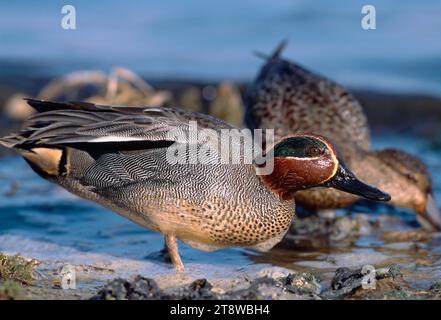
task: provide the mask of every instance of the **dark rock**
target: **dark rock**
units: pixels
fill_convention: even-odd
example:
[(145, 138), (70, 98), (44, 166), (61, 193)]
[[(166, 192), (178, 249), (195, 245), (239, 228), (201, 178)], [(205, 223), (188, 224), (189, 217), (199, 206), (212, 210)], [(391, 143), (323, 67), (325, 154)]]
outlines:
[(108, 283), (104, 288), (99, 291), (97, 295), (91, 298), (93, 300), (143, 300), (160, 299), (163, 295), (163, 294), (153, 279), (145, 278), (138, 275), (132, 282), (122, 279), (116, 279)]
[(220, 296), (212, 292), (211, 290), (213, 286), (205, 279), (198, 279), (193, 281), (190, 285), (181, 292), (181, 294), (173, 298), (183, 300), (197, 300), (216, 299)]
[[(328, 299), (344, 298), (363, 286), (363, 280), (367, 274), (368, 275), (370, 271), (364, 272), (365, 271), (361, 268), (354, 270), (347, 268), (342, 267), (336, 270), (334, 277), (332, 281), (330, 290), (326, 291), (321, 296)], [(394, 279), (397, 277), (402, 275), (399, 268), (393, 265), (388, 268), (382, 268), (375, 271), (375, 280), (379, 280), (389, 278)]]
[(213, 286), (205, 279), (198, 279), (192, 282), (190, 285), (161, 291), (154, 280), (138, 276), (132, 281), (121, 279), (116, 279), (110, 282), (91, 299), (96, 300), (134, 300), (157, 299), (188, 300), (215, 300), (219, 299), (240, 300), (262, 300), (285, 299), (319, 299), (318, 294), (320, 291), (320, 286), (315, 279), (308, 274), (291, 274), (286, 277), (275, 279), (265, 276), (252, 280), (247, 288), (223, 293), (218, 293), (213, 290)]
[(361, 272), (361, 269), (355, 270), (355, 271), (348, 268), (342, 267), (344, 268), (338, 268), (335, 273), (334, 277), (331, 283), (331, 287), (334, 292), (338, 292), (341, 296), (351, 292), (362, 285), (362, 280), (364, 276)]
[(281, 283), (272, 278), (266, 276), (253, 280), (248, 288), (230, 292), (226, 293), (223, 298), (225, 299), (240, 300), (261, 300), (276, 299), (283, 295), (283, 289)]

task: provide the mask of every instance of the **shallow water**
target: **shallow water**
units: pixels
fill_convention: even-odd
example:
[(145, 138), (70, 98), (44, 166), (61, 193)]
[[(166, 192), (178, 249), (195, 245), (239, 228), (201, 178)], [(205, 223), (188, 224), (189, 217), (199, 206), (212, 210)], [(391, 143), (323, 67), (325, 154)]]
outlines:
[[(82, 284), (95, 287), (107, 279), (118, 277), (127, 277), (138, 274), (150, 277), (169, 275), (173, 273), (173, 269), (159, 255), (163, 242), (161, 235), (143, 228), (95, 204), (78, 198), (37, 176), (20, 157), (8, 157), (0, 160), (0, 247), (0, 252), (13, 254), (17, 253), (44, 261), (48, 265), (70, 264), (103, 270), (98, 279), (89, 279)], [(384, 239), (382, 231), (415, 231), (417, 224), (411, 212), (381, 206), (365, 216), (372, 221), (383, 221), (384, 230), (368, 230), (358, 237), (346, 241), (320, 246), (298, 246), (289, 242), (263, 254), (244, 249), (228, 249), (210, 253), (198, 251), (185, 245), (181, 246), (181, 253), (190, 275), (212, 279), (228, 279), (239, 275), (251, 276), (267, 266), (278, 266), (292, 270), (313, 272), (326, 279), (331, 277), (336, 268), (344, 266), (352, 268), (368, 264), (379, 266), (397, 263), (404, 267), (406, 276), (412, 286), (423, 287), (441, 277), (441, 237), (437, 235), (419, 240), (396, 240)], [(440, 204), (441, 186), (441, 154), (427, 142), (409, 137), (387, 136), (374, 142), (377, 147), (392, 146), (405, 149), (422, 157), (434, 175), (436, 197)], [(346, 215), (345, 210), (338, 215)]]

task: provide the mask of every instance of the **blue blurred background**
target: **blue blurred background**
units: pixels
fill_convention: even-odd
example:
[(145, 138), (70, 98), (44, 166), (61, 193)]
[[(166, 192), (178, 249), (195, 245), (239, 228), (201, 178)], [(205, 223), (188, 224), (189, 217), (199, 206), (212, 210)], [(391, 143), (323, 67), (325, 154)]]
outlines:
[[(219, 1), (187, 0), (135, 1), (131, 0), (97, 1), (84, 0), (70, 1), (2, 1), (0, 5), (0, 78), (37, 75), (52, 76), (84, 68), (107, 69), (116, 65), (128, 67), (148, 78), (164, 79), (251, 80), (262, 62), (251, 54), (255, 50), (270, 52), (282, 38), (291, 42), (285, 55), (350, 87), (412, 93), (424, 93), (441, 95), (441, 1), (361, 0), (308, 1), (304, 0), (263, 1), (257, 0), (229, 0)], [(377, 30), (366, 31), (361, 28), (361, 7), (367, 4), (375, 5), (377, 13)], [(77, 17), (77, 30), (65, 30), (61, 28), (61, 7), (67, 4), (75, 5)]]

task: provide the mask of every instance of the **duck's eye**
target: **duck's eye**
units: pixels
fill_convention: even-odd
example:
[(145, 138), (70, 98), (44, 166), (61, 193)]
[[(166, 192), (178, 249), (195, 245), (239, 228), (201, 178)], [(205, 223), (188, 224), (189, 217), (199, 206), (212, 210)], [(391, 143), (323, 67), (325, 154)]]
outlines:
[(322, 154), (323, 153), (321, 149), (317, 147), (310, 147), (308, 151), (309, 155), (312, 156), (318, 156)]
[(417, 178), (413, 175), (409, 173), (406, 173), (405, 175), (407, 179), (411, 181), (416, 183), (417, 182)]

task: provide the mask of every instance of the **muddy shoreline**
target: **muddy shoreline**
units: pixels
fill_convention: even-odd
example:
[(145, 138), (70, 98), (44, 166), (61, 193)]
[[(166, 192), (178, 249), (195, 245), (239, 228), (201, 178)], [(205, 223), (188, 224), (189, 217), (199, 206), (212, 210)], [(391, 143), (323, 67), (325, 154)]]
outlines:
[[(441, 234), (426, 234), (417, 225), (402, 219), (413, 215), (386, 208), (354, 207), (323, 219), (312, 215), (296, 221), (282, 243), (268, 253), (258, 254), (245, 250), (231, 250), (224, 253), (198, 253), (192, 249), (184, 247), (184, 260), (189, 255), (189, 271), (183, 274), (176, 274), (159, 253), (162, 245), (160, 236), (145, 231), (120, 218), (113, 218), (112, 213), (63, 194), (54, 186), (41, 181), (16, 157), (1, 158), (0, 177), (2, 184), (0, 191), (0, 208), (5, 218), (19, 219), (0, 230), (0, 251), (9, 255), (22, 254), (27, 258), (37, 260), (33, 282), (15, 286), (0, 277), (0, 298), (35, 299), (303, 299), (441, 299)], [(351, 90), (364, 106), (375, 135), (392, 134), (394, 139), (404, 134), (417, 137), (417, 143), (425, 143), (414, 150), (430, 150), (427, 158), (433, 160), (432, 171), (439, 169), (439, 151), (441, 144), (441, 99), (429, 96), (396, 94), (362, 90)], [(154, 89), (171, 91), (175, 105), (186, 104), (198, 111), (209, 112), (215, 99), (221, 97), (221, 84), (179, 80), (151, 80)], [(18, 92), (31, 96), (36, 95), (50, 79), (46, 78), (0, 80), (0, 105), (3, 111), (8, 100)], [(73, 266), (77, 277), (77, 288), (73, 290), (62, 290), (60, 272), (66, 264)], [(362, 287), (363, 274), (361, 268), (371, 264), (376, 270), (376, 289), (368, 290)], [(90, 232), (81, 236), (65, 230), (65, 218), (75, 225), (79, 221), (93, 221)], [(237, 92), (243, 94), (246, 83), (229, 83), (229, 91), (218, 103), (220, 107), (232, 101), (237, 102)], [(0, 135), (13, 131), (21, 124), (1, 114)], [(1, 147), (0, 157), (11, 154)], [(35, 234), (27, 233), (24, 228), (30, 228)], [(116, 250), (106, 250), (114, 245)], [(76, 226), (80, 231), (85, 225)], [(67, 234), (66, 239), (57, 237)], [(121, 242), (118, 247), (113, 241)]]

